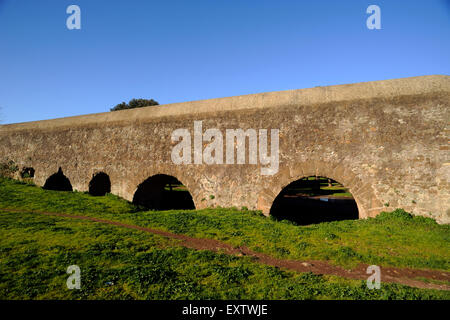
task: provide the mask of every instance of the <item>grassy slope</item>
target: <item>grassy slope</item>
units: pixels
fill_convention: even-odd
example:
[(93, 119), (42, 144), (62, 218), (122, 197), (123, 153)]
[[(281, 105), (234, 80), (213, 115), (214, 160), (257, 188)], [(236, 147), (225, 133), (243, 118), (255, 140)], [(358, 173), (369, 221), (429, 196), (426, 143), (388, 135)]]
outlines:
[[(35, 213), (0, 212), (0, 299), (330, 299), (449, 299), (449, 292), (416, 289), (394, 284), (383, 284), (380, 290), (369, 290), (364, 281), (348, 280), (336, 277), (282, 271), (276, 268), (255, 263), (245, 257), (238, 257), (204, 251), (197, 251), (179, 247), (175, 241), (140, 231), (87, 221), (40, 215)], [(67, 266), (77, 264), (81, 270), (81, 290), (67, 290)]]
[(332, 222), (309, 226), (296, 226), (288, 222), (278, 222), (263, 216), (258, 212), (219, 208), (194, 211), (185, 210), (157, 212), (153, 211), (138, 212), (135, 206), (115, 196), (95, 197), (82, 193), (49, 191), (12, 180), (0, 179), (0, 208), (11, 208), (23, 210), (36, 210), (80, 214), (181, 233), (196, 237), (206, 237), (221, 240), (237, 246), (245, 245), (254, 250), (262, 252), (281, 258), (304, 260), (327, 260), (346, 267), (354, 266), (360, 262), (385, 266), (426, 268), (450, 271), (450, 225), (437, 225), (431, 218), (413, 217), (401, 211), (389, 214), (382, 214), (374, 219)]

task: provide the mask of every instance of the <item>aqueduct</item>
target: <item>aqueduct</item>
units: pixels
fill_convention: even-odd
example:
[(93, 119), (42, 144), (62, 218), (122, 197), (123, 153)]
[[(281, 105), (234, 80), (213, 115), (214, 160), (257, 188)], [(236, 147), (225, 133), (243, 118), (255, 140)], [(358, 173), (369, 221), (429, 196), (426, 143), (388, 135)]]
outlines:
[[(100, 193), (110, 192), (131, 201), (140, 185), (152, 176), (165, 175), (175, 177), (187, 187), (196, 208), (219, 206), (258, 209), (268, 215), (273, 202), (283, 187), (300, 178), (313, 175), (324, 176), (338, 181), (348, 188), (356, 200), (360, 218), (371, 217), (386, 209), (402, 208), (418, 215), (431, 216), (441, 223), (450, 223), (450, 162), (449, 157), (450, 77), (437, 75), (277, 92), (273, 92), (149, 107), (144, 108), (0, 126), (0, 161), (14, 160), (21, 169), (33, 172), (35, 184), (44, 186), (50, 177), (60, 171), (74, 190), (87, 191), (96, 183), (101, 184)], [(274, 175), (261, 175), (261, 164), (174, 164), (170, 156), (175, 143), (170, 139), (173, 131), (180, 128), (192, 129), (194, 121), (203, 122), (203, 129), (216, 128), (223, 131), (230, 128), (255, 129), (279, 129), (279, 169)], [(104, 176), (93, 179), (100, 171)]]

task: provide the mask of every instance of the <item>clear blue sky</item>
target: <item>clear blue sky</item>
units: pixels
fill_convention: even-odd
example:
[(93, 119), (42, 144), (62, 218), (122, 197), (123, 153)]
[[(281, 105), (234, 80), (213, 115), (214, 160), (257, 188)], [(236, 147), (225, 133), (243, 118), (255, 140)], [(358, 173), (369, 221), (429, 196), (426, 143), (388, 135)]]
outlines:
[[(0, 119), (4, 124), (108, 111), (114, 105), (132, 98), (152, 98), (163, 104), (263, 92), (434, 74), (450, 74), (450, 0), (402, 0), (379, 1), (341, 0), (324, 1), (242, 0), (180, 0), (176, 1), (98, 0), (0, 0)], [(71, 3), (81, 7), (81, 30), (68, 30), (66, 26), (66, 9)], [(366, 26), (366, 9), (371, 3), (381, 7), (381, 30), (369, 30)]]

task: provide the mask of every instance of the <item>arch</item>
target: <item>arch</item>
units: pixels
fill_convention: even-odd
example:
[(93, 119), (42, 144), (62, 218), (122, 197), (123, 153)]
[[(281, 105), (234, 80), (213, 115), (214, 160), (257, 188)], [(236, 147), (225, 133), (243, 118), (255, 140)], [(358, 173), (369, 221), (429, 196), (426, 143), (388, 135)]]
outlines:
[(133, 203), (154, 210), (186, 209), (195, 209), (194, 201), (190, 193), (183, 183), (173, 176), (164, 174), (157, 174), (148, 178), (138, 185), (133, 197)]
[(338, 181), (349, 190), (356, 202), (360, 218), (374, 217), (384, 209), (382, 204), (374, 193), (371, 183), (371, 179), (366, 174), (362, 173), (355, 174), (351, 165), (346, 164), (343, 162), (336, 163), (317, 160), (311, 160), (307, 162), (296, 163), (295, 165), (280, 167), (279, 173), (277, 177), (267, 183), (258, 193), (257, 208), (262, 211), (266, 216), (270, 215), (270, 209), (275, 199), (282, 190), (291, 183), (302, 178), (310, 176), (323, 176)]
[(102, 172), (98, 172), (93, 175), (93, 177), (89, 183), (89, 194), (93, 195), (94, 196), (103, 196), (107, 193), (111, 193), (111, 184), (109, 176), (106, 173)]
[(73, 189), (69, 179), (64, 175), (62, 170), (60, 166), (57, 173), (51, 175), (46, 181), (43, 187), (43, 188), (48, 190), (67, 191), (72, 191)]
[(278, 219), (285, 219), (293, 221), (301, 225), (332, 221), (356, 219), (359, 218), (358, 208), (356, 202), (348, 189), (338, 182), (330, 178), (317, 176), (305, 177), (294, 181), (282, 189), (273, 202), (269, 214)]

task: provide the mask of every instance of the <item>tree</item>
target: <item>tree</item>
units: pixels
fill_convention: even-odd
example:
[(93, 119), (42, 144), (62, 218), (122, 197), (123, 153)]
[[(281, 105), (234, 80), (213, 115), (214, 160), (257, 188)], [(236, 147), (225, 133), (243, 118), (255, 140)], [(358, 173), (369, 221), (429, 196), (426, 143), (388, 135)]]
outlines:
[(152, 99), (131, 99), (128, 104), (124, 102), (121, 103), (110, 109), (110, 111), (115, 111), (129, 109), (144, 107), (158, 105), (160, 104), (156, 101)]

